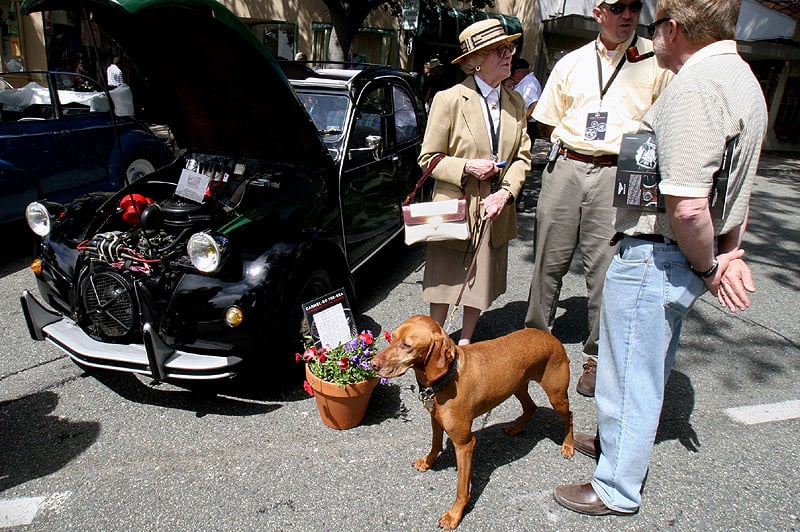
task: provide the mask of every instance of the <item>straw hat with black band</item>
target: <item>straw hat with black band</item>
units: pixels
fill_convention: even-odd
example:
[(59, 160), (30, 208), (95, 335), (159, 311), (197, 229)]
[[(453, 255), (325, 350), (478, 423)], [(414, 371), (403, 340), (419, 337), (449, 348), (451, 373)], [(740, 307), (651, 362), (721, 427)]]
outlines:
[(507, 35), (499, 20), (494, 18), (490, 18), (473, 23), (460, 33), (459, 38), (462, 54), (458, 57), (452, 60), (452, 64), (460, 64), (465, 58), (474, 53), (495, 46), (506, 43), (510, 43), (520, 37), (522, 33)]

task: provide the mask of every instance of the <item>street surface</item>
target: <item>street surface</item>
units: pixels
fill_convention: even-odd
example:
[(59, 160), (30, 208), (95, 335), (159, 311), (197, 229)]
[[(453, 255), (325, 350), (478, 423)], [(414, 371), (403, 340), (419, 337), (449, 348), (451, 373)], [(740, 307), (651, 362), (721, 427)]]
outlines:
[[(454, 500), (457, 475), (452, 447), (448, 446), (432, 471), (418, 473), (410, 463), (427, 452), (430, 441), (429, 415), (415, 395), (416, 383), (411, 372), (375, 390), (363, 425), (344, 432), (325, 427), (300, 384), (281, 391), (267, 385), (269, 375), (246, 386), (239, 381), (193, 390), (127, 375), (87, 374), (52, 345), (30, 340), (18, 302), (23, 288), (36, 290), (29, 264), (30, 240), (22, 227), (3, 228), (5, 244), (0, 266), (0, 527), (29, 530), (437, 530), (438, 518)], [(772, 156), (756, 183), (745, 247), (759, 287), (749, 311), (730, 314), (706, 293), (688, 317), (667, 394), (640, 513), (632, 517), (586, 517), (561, 508), (551, 497), (557, 484), (589, 480), (594, 462), (579, 454), (569, 461), (559, 455), (563, 427), (536, 383), (530, 387), (539, 409), (520, 437), (506, 436), (501, 426), (518, 415), (519, 405), (513, 398), (473, 423), (477, 438), (472, 481), (472, 499), (459, 531), (513, 530), (800, 530), (800, 328), (797, 317), (800, 287), (800, 164)], [(420, 298), (424, 251), (420, 245), (407, 250), (400, 242), (357, 276), (362, 304), (358, 327), (392, 331), (404, 318), (428, 311)], [(522, 327), (532, 266), (532, 227), (537, 186), (535, 172), (521, 201), (520, 236), (510, 247), (509, 289), (479, 321), (475, 340), (492, 338)], [(554, 333), (564, 341), (571, 360), (570, 398), (577, 431), (595, 431), (594, 401), (573, 392), (582, 368), (581, 341), (585, 335), (586, 296), (578, 260), (565, 280)]]

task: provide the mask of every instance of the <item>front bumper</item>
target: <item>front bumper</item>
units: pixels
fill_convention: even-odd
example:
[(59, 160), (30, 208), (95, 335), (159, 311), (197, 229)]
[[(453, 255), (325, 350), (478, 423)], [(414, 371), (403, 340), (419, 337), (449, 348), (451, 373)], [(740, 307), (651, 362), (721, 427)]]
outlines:
[(235, 356), (223, 356), (201, 355), (173, 349), (161, 339), (152, 325), (147, 322), (143, 328), (143, 344), (117, 344), (101, 342), (93, 339), (71, 320), (44, 307), (29, 291), (25, 290), (20, 299), (29, 331), (33, 340), (46, 340), (63, 350), (79, 365), (146, 375), (158, 380), (215, 380), (234, 376), (242, 359)]

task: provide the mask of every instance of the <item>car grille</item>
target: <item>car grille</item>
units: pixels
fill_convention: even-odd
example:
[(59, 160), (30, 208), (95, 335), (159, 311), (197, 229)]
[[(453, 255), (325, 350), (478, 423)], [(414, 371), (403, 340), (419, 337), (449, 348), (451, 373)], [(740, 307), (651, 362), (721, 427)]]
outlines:
[(110, 339), (115, 338), (122, 338), (132, 333), (135, 323), (136, 307), (131, 284), (121, 275), (115, 272), (107, 271), (91, 272), (83, 281), (81, 295), (84, 311), (92, 323), (95, 333)]

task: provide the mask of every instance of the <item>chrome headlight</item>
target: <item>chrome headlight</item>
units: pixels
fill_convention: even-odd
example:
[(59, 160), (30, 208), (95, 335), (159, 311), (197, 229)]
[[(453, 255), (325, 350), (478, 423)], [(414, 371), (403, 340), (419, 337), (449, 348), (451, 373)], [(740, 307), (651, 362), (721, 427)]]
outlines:
[(201, 233), (196, 233), (189, 238), (187, 245), (187, 252), (190, 260), (194, 267), (203, 272), (208, 273), (212, 273), (218, 270), (223, 262), (227, 247), (227, 240), (222, 235), (213, 235), (203, 232)]
[(32, 202), (26, 207), (25, 214), (26, 220), (29, 227), (35, 234), (41, 237), (47, 236), (51, 230), (51, 217), (49, 212), (45, 206), (38, 202)]

